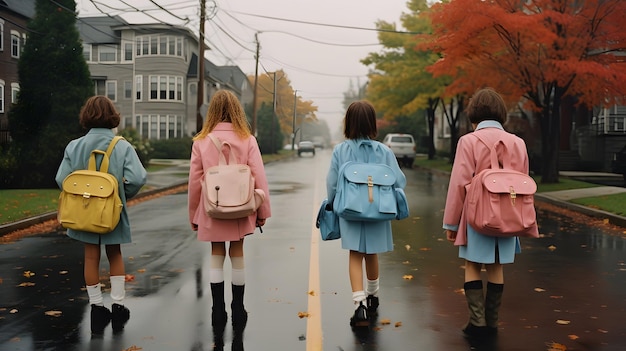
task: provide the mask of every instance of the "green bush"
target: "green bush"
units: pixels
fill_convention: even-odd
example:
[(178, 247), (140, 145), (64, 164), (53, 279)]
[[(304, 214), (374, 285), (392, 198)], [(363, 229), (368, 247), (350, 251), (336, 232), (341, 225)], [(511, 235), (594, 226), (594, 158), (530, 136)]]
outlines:
[(18, 168), (18, 164), (17, 160), (11, 151), (7, 146), (6, 148), (0, 149), (0, 188), (8, 188), (12, 187), (15, 175)]
[(143, 166), (147, 167), (152, 156), (153, 148), (150, 141), (147, 139), (142, 139), (134, 128), (126, 128), (120, 132), (119, 131), (119, 135), (124, 137), (134, 148)]
[(153, 150), (151, 154), (151, 159), (189, 159), (191, 155), (191, 150), (193, 142), (191, 137), (184, 137), (184, 138), (153, 140), (152, 145)]

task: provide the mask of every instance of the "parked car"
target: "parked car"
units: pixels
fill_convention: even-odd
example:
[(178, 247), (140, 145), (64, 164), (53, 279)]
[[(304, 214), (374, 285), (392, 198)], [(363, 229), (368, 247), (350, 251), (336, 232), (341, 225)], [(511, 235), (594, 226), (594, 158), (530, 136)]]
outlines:
[(312, 153), (313, 157), (315, 154), (315, 147), (312, 141), (302, 141), (298, 143), (298, 148), (297, 146), (298, 151), (298, 155), (300, 158), (302, 153)]
[(400, 166), (412, 167), (415, 158), (416, 152), (416, 144), (412, 135), (408, 134), (398, 133), (390, 133), (385, 136), (382, 143), (389, 147), (393, 152)]

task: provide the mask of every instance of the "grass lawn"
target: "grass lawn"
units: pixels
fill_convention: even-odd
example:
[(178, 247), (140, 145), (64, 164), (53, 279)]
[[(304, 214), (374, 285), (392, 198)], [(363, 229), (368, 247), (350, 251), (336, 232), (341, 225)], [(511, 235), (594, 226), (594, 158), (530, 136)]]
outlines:
[(0, 191), (0, 224), (8, 223), (44, 213), (52, 212), (57, 210), (58, 199), (60, 192), (58, 189), (9, 189)]
[(571, 202), (589, 207), (598, 209), (613, 213), (620, 215), (626, 215), (626, 193), (615, 194), (595, 197), (582, 198), (576, 199), (571, 200)]

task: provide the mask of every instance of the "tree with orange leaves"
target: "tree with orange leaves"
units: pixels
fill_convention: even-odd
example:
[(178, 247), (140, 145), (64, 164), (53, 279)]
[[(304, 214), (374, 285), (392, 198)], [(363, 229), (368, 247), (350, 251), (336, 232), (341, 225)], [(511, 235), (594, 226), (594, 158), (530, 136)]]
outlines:
[(426, 47), (441, 54), (441, 58), (428, 69), (436, 76), (453, 76), (453, 82), (447, 89), (455, 92), (464, 91), (471, 94), (476, 88), (486, 86), (494, 87), (511, 101), (525, 100), (527, 106), (540, 113), (542, 154), (542, 183), (558, 182), (559, 167), (558, 162), (561, 120), (560, 112), (561, 102), (564, 98), (575, 98), (579, 105), (590, 106), (623, 104), (626, 93), (626, 32), (622, 27), (623, 16), (626, 11), (626, 1), (616, 0), (588, 0), (584, 1), (542, 0), (514, 1), (508, 0), (453, 0), (433, 5), (430, 14), (433, 27), (433, 33)]

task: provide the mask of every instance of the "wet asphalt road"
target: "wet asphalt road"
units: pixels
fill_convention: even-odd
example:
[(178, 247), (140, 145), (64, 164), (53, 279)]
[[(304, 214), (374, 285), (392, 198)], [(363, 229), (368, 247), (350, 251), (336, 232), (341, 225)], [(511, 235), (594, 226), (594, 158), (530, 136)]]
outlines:
[[(471, 349), (459, 331), (467, 317), (465, 301), (461, 292), (463, 276), (462, 262), (442, 234), (441, 221), (448, 176), (406, 169), (411, 218), (394, 223), (395, 250), (380, 257), (381, 270), (380, 313), (377, 325), (370, 331), (353, 333), (348, 324), (353, 309), (347, 270), (347, 255), (338, 242), (319, 242), (313, 222), (319, 202), (325, 195), (325, 177), (331, 153), (325, 149), (312, 158), (306, 156), (268, 165), (273, 213), (263, 232), (246, 238), (246, 307), (250, 315), (244, 341), (246, 350), (416, 350), (453, 351)], [(186, 194), (176, 194), (137, 204), (130, 209), (134, 243), (123, 246), (128, 272), (135, 280), (128, 283), (125, 304), (131, 309), (131, 317), (123, 334), (113, 336), (109, 327), (102, 339), (92, 339), (89, 330), (89, 310), (82, 275), (82, 246), (59, 233), (43, 233), (0, 246), (0, 350), (145, 350), (211, 350), (210, 297), (208, 278), (209, 244), (197, 242), (187, 223)], [(548, 343), (556, 342), (571, 350), (626, 350), (626, 327), (623, 323), (626, 306), (626, 251), (624, 234), (587, 226), (551, 213), (539, 212), (541, 239), (522, 239), (523, 251), (514, 264), (505, 267), (505, 289), (499, 337), (490, 345), (483, 345), (478, 349), (498, 351), (527, 351), (550, 350)], [(225, 339), (228, 350), (233, 331), (228, 326)], [(60, 317), (47, 316), (46, 311), (61, 311)], [(108, 265), (104, 259), (102, 277), (107, 277)], [(299, 318), (298, 312), (309, 313), (311, 318)], [(224, 272), (229, 282), (229, 268)], [(106, 292), (105, 303), (110, 304)]]

